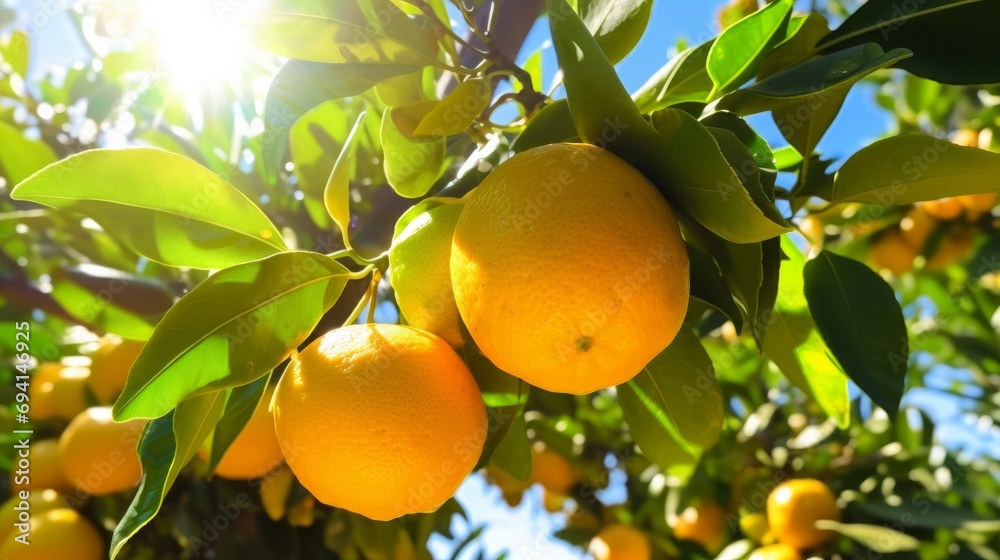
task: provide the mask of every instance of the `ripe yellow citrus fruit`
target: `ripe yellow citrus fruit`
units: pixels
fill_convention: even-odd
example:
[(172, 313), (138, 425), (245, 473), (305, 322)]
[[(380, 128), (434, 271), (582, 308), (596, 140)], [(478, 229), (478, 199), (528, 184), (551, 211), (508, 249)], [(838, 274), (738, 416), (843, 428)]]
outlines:
[(436, 198), (422, 203), (432, 205), (429, 209), (415, 216), (395, 238), (389, 251), (390, 277), (400, 311), (409, 325), (437, 335), (456, 348), (463, 345), (459, 314), (453, 293), (450, 272), (450, 259), (453, 233), (464, 205), (460, 199)]
[(480, 350), (498, 367), (534, 385), (550, 391), (581, 394), (624, 383), (640, 371), (673, 340), (686, 313), (689, 297), (689, 261), (674, 215), (664, 199), (641, 173), (608, 151), (586, 144), (555, 144), (526, 150), (498, 166), (468, 198), (455, 230), (451, 259), (451, 276), (459, 312)]
[(87, 381), (90, 374), (90, 368), (57, 364), (47, 364), (39, 370), (29, 386), (29, 402), (31, 406), (31, 416), (33, 420), (47, 420), (54, 419), (71, 420), (87, 407)]
[(550, 448), (544, 448), (532, 447), (532, 471), (528, 480), (529, 484), (537, 483), (550, 492), (565, 496), (576, 483), (576, 473), (571, 463), (561, 454)]
[(347, 326), (325, 334), (292, 358), (277, 387), (274, 399), (274, 421), (284, 458), (301, 483), (320, 501), (379, 520), (388, 520), (410, 513), (434, 511), (451, 496), (477, 463), (485, 441), (487, 425), (485, 405), (472, 374), (452, 348), (441, 338), (409, 326), (370, 324)]
[(696, 506), (689, 507), (681, 512), (673, 529), (675, 537), (682, 540), (687, 540), (699, 543), (709, 552), (716, 553), (721, 550), (728, 540), (728, 533), (725, 512), (721, 506), (707, 499)]
[(933, 217), (940, 220), (946, 221), (955, 219), (962, 215), (964, 208), (963, 204), (956, 198), (943, 198), (938, 200), (928, 201), (920, 204), (921, 208), (928, 214)]
[[(16, 460), (11, 475), (11, 486), (15, 493), (22, 488), (37, 491), (48, 489), (54, 489), (60, 491), (68, 491), (74, 488), (61, 469), (60, 462), (59, 443), (57, 439), (46, 439), (30, 443), (26, 470)], [(19, 461), (20, 456), (14, 458)]]
[(123, 423), (113, 422), (110, 407), (92, 407), (80, 413), (67, 427), (60, 437), (59, 444), (61, 464), (63, 471), (76, 488), (79, 494), (101, 496), (132, 489), (141, 479), (141, 466), (137, 450), (138, 442), (145, 424), (145, 420), (133, 420)]
[(840, 521), (841, 513), (833, 493), (823, 482), (813, 479), (796, 479), (780, 483), (769, 495), (767, 501), (767, 514), (769, 527), (779, 541), (800, 550), (812, 548), (831, 539), (834, 535), (831, 531), (815, 528), (815, 521), (826, 520)]
[(905, 240), (899, 230), (890, 229), (878, 236), (872, 246), (868, 255), (868, 260), (874, 268), (889, 270), (894, 276), (900, 276), (912, 268), (914, 259), (919, 255), (919, 251), (910, 246)]
[(105, 335), (99, 342), (97, 347), (91, 355), (92, 362), (89, 384), (92, 391), (102, 404), (112, 404), (124, 388), (127, 376), (136, 359), (144, 346), (143, 342), (125, 339), (115, 335)]
[(22, 500), (15, 489), (15, 494), (0, 507), (0, 544), (4, 541), (9, 534), (14, 531), (14, 524), (27, 522), (32, 517), (57, 508), (66, 508), (67, 504), (58, 491), (51, 489), (30, 491), (28, 500)]
[[(214, 474), (226, 479), (239, 480), (248, 480), (262, 477), (281, 466), (283, 460), (275, 429), (273, 414), (268, 410), (274, 390), (273, 386), (268, 386), (247, 423), (225, 452), (215, 469)], [(199, 455), (207, 461), (209, 455), (209, 447), (199, 448)]]
[(98, 531), (93, 524), (74, 510), (66, 508), (59, 508), (40, 513), (33, 513), (30, 523), (29, 546), (15, 541), (16, 532), (8, 535), (0, 548), (0, 557), (9, 560), (46, 560), (50, 559), (69, 560), (99, 560), (105, 556), (105, 545)]
[(633, 527), (621, 524), (611, 524), (602, 529), (590, 542), (588, 550), (596, 560), (649, 560), (652, 556), (652, 551), (648, 536), (643, 532)]
[(955, 198), (964, 206), (966, 214), (969, 220), (973, 221), (977, 220), (984, 214), (990, 212), (997, 203), (1000, 196), (996, 193), (986, 193), (984, 194), (960, 196)]
[(802, 560), (802, 557), (796, 549), (786, 544), (780, 543), (762, 547), (755, 550), (747, 560)]

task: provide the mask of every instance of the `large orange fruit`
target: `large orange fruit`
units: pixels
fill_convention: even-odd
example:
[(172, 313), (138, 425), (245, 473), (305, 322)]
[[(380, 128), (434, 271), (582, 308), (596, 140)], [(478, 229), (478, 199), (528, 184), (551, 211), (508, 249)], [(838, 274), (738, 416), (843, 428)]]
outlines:
[(648, 536), (643, 532), (631, 526), (620, 524), (611, 524), (600, 531), (590, 542), (588, 550), (596, 560), (649, 560), (652, 556), (652, 551)]
[(555, 144), (526, 150), (498, 166), (469, 197), (455, 229), (451, 259), (451, 277), (459, 312), (480, 350), (498, 367), (534, 385), (550, 391), (581, 394), (620, 384), (630, 379), (673, 340), (684, 318), (689, 298), (689, 259), (674, 215), (664, 199), (641, 173), (608, 151), (586, 144)]
[(795, 479), (784, 482), (773, 489), (767, 500), (767, 514), (770, 530), (781, 543), (787, 544), (799, 550), (806, 550), (830, 540), (834, 535), (831, 531), (819, 529), (814, 525), (817, 520), (827, 520), (840, 521), (841, 513), (833, 493), (823, 482), (813, 479)]
[(278, 439), (286, 461), (300, 482), (320, 501), (379, 520), (388, 520), (410, 513), (434, 511), (451, 496), (477, 463), (486, 438), (487, 422), (484, 402), (471, 372), (447, 342), (427, 332), (401, 325), (368, 324), (347, 326), (325, 334), (292, 358), (276, 389), (273, 410)]

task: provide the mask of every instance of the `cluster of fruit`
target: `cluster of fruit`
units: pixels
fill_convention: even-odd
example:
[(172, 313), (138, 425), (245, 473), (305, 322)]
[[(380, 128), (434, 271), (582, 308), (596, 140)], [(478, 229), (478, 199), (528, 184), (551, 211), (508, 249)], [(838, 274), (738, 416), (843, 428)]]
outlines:
[[(26, 469), (15, 468), (11, 474), (12, 497), (0, 508), (0, 557), (12, 559), (25, 558), (70, 558), (82, 560), (105, 558), (105, 540), (94, 523), (77, 511), (91, 499), (132, 491), (141, 480), (142, 470), (137, 448), (145, 422), (137, 419), (119, 424), (113, 420), (110, 406), (123, 389), (128, 373), (144, 344), (108, 334), (83, 355), (40, 364), (34, 373), (28, 393), (35, 433), (43, 436), (29, 443)], [(265, 397), (244, 429), (231, 445), (214, 472), (220, 476), (232, 479), (248, 479), (263, 476), (281, 464), (280, 452)], [(29, 519), (30, 546), (15, 542), (14, 523)], [(207, 447), (198, 452), (207, 459)]]
[[(869, 260), (874, 267), (887, 270), (898, 276), (910, 270), (918, 256), (926, 256), (925, 267), (930, 270), (941, 270), (967, 256), (974, 243), (978, 230), (977, 222), (997, 205), (998, 196), (995, 192), (986, 194), (960, 196), (924, 202), (914, 205), (898, 223), (876, 234), (869, 253)], [(961, 130), (952, 140), (958, 145), (987, 148), (980, 140), (980, 134), (970, 130)]]

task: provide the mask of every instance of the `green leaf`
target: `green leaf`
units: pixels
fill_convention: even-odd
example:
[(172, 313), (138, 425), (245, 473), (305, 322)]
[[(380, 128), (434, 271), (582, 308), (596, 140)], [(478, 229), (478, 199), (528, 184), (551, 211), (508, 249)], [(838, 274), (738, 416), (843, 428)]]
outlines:
[[(735, 133), (727, 129), (708, 127), (709, 132), (714, 136), (717, 143), (730, 167), (736, 174), (741, 184), (757, 207), (763, 212), (768, 219), (775, 223), (787, 223), (773, 202), (773, 183), (769, 183), (769, 188), (765, 190), (761, 175), (755, 156)], [(772, 174), (768, 179), (774, 179)]]
[(420, 136), (450, 136), (464, 132), (489, 105), (491, 98), (491, 90), (489, 81), (484, 78), (471, 78), (462, 82), (435, 105), (433, 109), (420, 121), (413, 134)]
[(40, 169), (55, 162), (59, 159), (53, 150), (42, 141), (29, 139), (25, 137), (22, 131), (0, 120), (0, 145), (4, 146), (0, 153), (0, 171), (7, 180), (7, 186), (17, 185)]
[(882, 501), (854, 501), (848, 509), (856, 509), (892, 523), (898, 523), (901, 518), (911, 520), (910, 526), (917, 529), (963, 529), (995, 532), (1000, 531), (1000, 519), (988, 518), (976, 513), (969, 508), (943, 502), (931, 501), (926, 495), (904, 496), (901, 505), (891, 505)]
[(707, 127), (723, 128), (733, 133), (749, 152), (758, 171), (764, 192), (768, 199), (774, 201), (774, 187), (776, 176), (776, 163), (775, 156), (768, 144), (747, 122), (733, 113), (725, 111), (717, 111), (701, 119), (700, 122)]
[(822, 250), (818, 255), (804, 265), (804, 292), (811, 313), (827, 345), (850, 378), (879, 406), (886, 410), (891, 418), (895, 418), (903, 394), (909, 347), (906, 326), (903, 315), (892, 288), (876, 273), (862, 263)]
[(547, 104), (533, 117), (529, 123), (516, 139), (512, 148), (516, 152), (520, 152), (536, 147), (555, 143), (579, 141), (579, 137), (572, 118), (568, 102), (564, 98)]
[(781, 248), (788, 258), (781, 263), (778, 293), (774, 312), (770, 317), (763, 343), (764, 352), (790, 381), (820, 405), (823, 410), (844, 429), (850, 424), (850, 403), (847, 378), (833, 358), (809, 314), (808, 305), (803, 292), (803, 271), (805, 259), (791, 240), (784, 235), (781, 240)]
[(918, 539), (885, 526), (864, 524), (846, 524), (828, 520), (816, 520), (817, 528), (836, 532), (858, 542), (874, 552), (881, 553), (893, 553), (906, 551), (917, 550), (920, 543)]
[(506, 436), (501, 440), (492, 454), (490, 460), (491, 464), (503, 469), (519, 480), (524, 481), (529, 478), (532, 470), (531, 444), (527, 436), (527, 426), (523, 414), (517, 414), (512, 420)]
[(133, 366), (124, 389), (113, 409), (115, 419), (154, 418), (166, 413), (185, 397), (249, 383), (268, 373), (285, 359), (304, 341), (323, 315), (338, 299), (351, 273), (336, 261), (319, 254), (304, 252), (285, 252), (257, 261), (225, 269), (209, 277), (180, 300), (167, 312)]
[(667, 473), (683, 478), (691, 475), (702, 451), (712, 447), (718, 440), (724, 417), (722, 392), (715, 375), (713, 364), (698, 338), (688, 327), (682, 327), (674, 341), (630, 381), (617, 387), (619, 401), (633, 437), (643, 454), (663, 468)]
[(877, 44), (870, 43), (850, 48), (807, 61), (777, 73), (750, 86), (727, 95), (718, 101), (717, 108), (734, 112), (740, 115), (747, 115), (769, 110), (795, 106), (804, 101), (819, 97), (822, 102), (841, 94), (845, 95), (852, 85), (876, 70), (890, 66), (912, 54), (903, 48), (885, 53)]
[(901, 62), (900, 67), (916, 75), (943, 83), (960, 84), (1000, 83), (1000, 65), (981, 63), (981, 53), (996, 51), (995, 29), (1000, 17), (1000, 4), (992, 0), (922, 0), (918, 2), (899, 2), (895, 0), (870, 0), (863, 4), (835, 30), (819, 41), (817, 48), (825, 52), (850, 46), (872, 42), (877, 43), (885, 49), (905, 48), (913, 51), (913, 57)]
[(733, 298), (731, 291), (713, 259), (706, 253), (688, 244), (687, 251), (689, 257), (691, 281), (691, 297), (700, 299), (724, 313), (733, 323), (738, 333), (742, 331), (743, 323), (741, 313)]
[(268, 177), (273, 182), (277, 176), (277, 170), (284, 163), (286, 142), (292, 125), (310, 110), (327, 101), (361, 94), (386, 79), (414, 72), (418, 67), (410, 66), (367, 64), (324, 64), (292, 60), (285, 63), (274, 77), (266, 95), (264, 117), (265, 129), (261, 147), (263, 163)]
[(656, 140), (636, 161), (636, 165), (664, 194), (666, 198), (692, 216), (701, 224), (723, 239), (737, 243), (749, 243), (775, 237), (791, 229), (773, 204), (759, 191), (751, 195), (727, 160), (716, 139), (710, 131), (689, 114), (677, 109), (669, 108), (657, 113), (654, 118), (659, 134)]
[(830, 201), (835, 203), (856, 202), (886, 205), (911, 203), (961, 195), (1000, 192), (1000, 154), (969, 147), (960, 146), (935, 137), (920, 135), (900, 135), (880, 140), (860, 150), (850, 157), (836, 173)]
[(266, 392), (270, 376), (266, 375), (248, 384), (230, 389), (220, 418), (212, 433), (211, 446), (207, 468), (208, 472), (213, 472), (230, 446), (243, 429), (253, 414), (260, 400)]
[(80, 213), (90, 217), (134, 251), (156, 262), (172, 266), (209, 269), (226, 267), (264, 257), (287, 249), (277, 229), (251, 200), (230, 184), (188, 158), (153, 148), (89, 150), (66, 158), (41, 170), (13, 189), (11, 197)]
[(477, 469), (489, 463), (494, 452), (509, 433), (517, 418), (523, 418), (523, 411), (528, 395), (528, 385), (498, 368), (478, 351), (465, 359), (476, 380), (487, 408), (488, 428), (486, 441), (478, 465)]
[(384, 160), (383, 165), (387, 181), (399, 195), (408, 198), (417, 198), (427, 193), (444, 171), (446, 145), (444, 137), (434, 137), (420, 140), (407, 138), (397, 126), (391, 114), (392, 110), (386, 107), (381, 124), (381, 139)]
[(826, 18), (817, 13), (810, 13), (805, 16), (793, 16), (789, 22), (786, 32), (786, 38), (772, 49), (771, 53), (762, 61), (757, 77), (758, 81), (762, 80), (778, 72), (803, 61), (808, 58), (813, 51), (817, 42), (824, 36), (829, 33), (829, 27)]
[(298, 187), (305, 195), (302, 201), (311, 220), (324, 231), (331, 228), (330, 218), (323, 200), (323, 196), (333, 165), (330, 154), (339, 153), (346, 142), (351, 125), (349, 114), (353, 113), (346, 104), (338, 99), (321, 104), (307, 112), (290, 129), (288, 139), (288, 145)]
[(613, 66), (583, 22), (564, 0), (546, 0), (551, 34), (560, 67), (563, 71), (568, 104), (575, 127), (582, 140), (609, 150), (627, 161), (633, 161), (656, 136), (655, 130), (641, 115), (616, 74)]
[(792, 8), (793, 0), (777, 0), (728, 28), (715, 40), (708, 54), (707, 71), (714, 84), (716, 92), (724, 92), (733, 89), (757, 74), (758, 68), (773, 46), (783, 38)]
[(642, 36), (648, 23), (653, 2), (648, 0), (571, 0), (572, 5), (611, 63), (616, 63), (624, 58), (635, 46)]
[(708, 73), (707, 64), (708, 55), (714, 43), (714, 39), (694, 47), (690, 47), (675, 56), (649, 79), (632, 97), (642, 113), (650, 113), (678, 103), (694, 101), (705, 102), (715, 86)]
[(142, 434), (138, 448), (143, 474), (137, 493), (113, 533), (111, 542), (110, 557), (114, 560), (128, 540), (157, 514), (167, 493), (181, 470), (192, 458), (200, 445), (209, 435), (219, 419), (226, 391), (219, 391), (187, 399), (165, 415), (150, 422)]
[(17, 30), (12, 32), (8, 35), (0, 39), (0, 60), (5, 63), (10, 65), (12, 72), (22, 77), (27, 76), (30, 52), (30, 39), (29, 34), (23, 31)]
[(88, 324), (130, 339), (147, 340), (158, 322), (174, 302), (174, 294), (161, 282), (112, 269), (89, 264), (78, 267), (55, 268), (51, 273), (52, 296), (68, 313)]
[(351, 217), (350, 208), (350, 183), (352, 162), (355, 157), (357, 144), (355, 140), (357, 132), (363, 123), (366, 113), (361, 112), (346, 139), (333, 167), (324, 192), (324, 204), (328, 213), (341, 232), (343, 243), (346, 248), (351, 248), (349, 233)]
[[(436, 63), (436, 43), (431, 35), (425, 35), (417, 24), (388, 0), (357, 2), (318, 3), (286, 0), (273, 9), (261, 15), (248, 25), (252, 33), (249, 41), (259, 48), (286, 58), (323, 63), (382, 64), (420, 66)], [(378, 4), (371, 10), (366, 10), (356, 4)]]

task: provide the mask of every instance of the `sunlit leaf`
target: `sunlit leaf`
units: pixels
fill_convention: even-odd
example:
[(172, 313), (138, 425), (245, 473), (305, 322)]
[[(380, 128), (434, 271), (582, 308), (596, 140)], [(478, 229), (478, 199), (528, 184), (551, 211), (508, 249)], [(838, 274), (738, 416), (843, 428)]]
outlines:
[(277, 229), (257, 206), (241, 192), (221, 178), (189, 159), (172, 153), (150, 148), (130, 148), (121, 150), (105, 149), (89, 150), (62, 160), (43, 169), (16, 187), (11, 194), (12, 198), (31, 201), (57, 208), (81, 213), (93, 219), (137, 253), (162, 264), (195, 268), (222, 268), (264, 257), (287, 249)]
[(116, 419), (154, 418), (166, 413), (185, 397), (249, 383), (271, 371), (304, 341), (323, 315), (337, 300), (351, 274), (342, 265), (323, 255), (304, 252), (284, 252), (262, 260), (235, 266), (212, 275), (175, 304), (165, 315), (133, 366), (124, 389), (113, 409)]
[(483, 78), (471, 78), (462, 82), (442, 99), (427, 113), (414, 130), (413, 135), (422, 136), (448, 136), (460, 133), (467, 129), (474, 121), (488, 107), (491, 97), (491, 90), (489, 81)]
[(646, 29), (648, 23), (653, 2), (649, 0), (570, 0), (571, 5), (577, 12), (611, 63), (616, 63), (624, 58), (636, 45)]
[(618, 386), (618, 397), (633, 437), (643, 453), (669, 473), (684, 478), (690, 475), (702, 451), (715, 445), (721, 431), (724, 416), (722, 391), (716, 378), (712, 362), (695, 334), (686, 327), (682, 327), (674, 341), (629, 382)]
[(356, 135), (364, 120), (366, 113), (362, 112), (348, 135), (333, 167), (324, 192), (324, 203), (328, 213), (340, 230), (345, 248), (350, 248), (349, 234), (351, 218), (350, 207), (350, 183), (352, 162), (355, 156), (356, 148)]
[(727, 28), (713, 43), (707, 58), (707, 71), (715, 86), (715, 91), (724, 92), (735, 88), (755, 75), (761, 63), (773, 46), (783, 38), (792, 8), (793, 0), (776, 0), (757, 12)]
[(392, 119), (391, 110), (387, 108), (382, 118), (381, 129), (381, 137), (384, 159), (383, 165), (387, 181), (400, 196), (414, 198), (422, 196), (428, 192), (443, 172), (443, 165), (445, 157), (445, 137), (437, 137), (421, 140), (407, 138)]
[(527, 126), (516, 139), (513, 146), (514, 151), (519, 152), (538, 146), (562, 142), (580, 141), (571, 115), (568, 103), (564, 98), (547, 104), (534, 116)]
[(4, 147), (0, 152), (0, 171), (6, 179), (8, 187), (20, 183), (38, 170), (59, 160), (57, 155), (44, 141), (26, 138), (22, 131), (0, 120), (0, 144)]
[(714, 39), (700, 45), (688, 48), (675, 56), (649, 79), (633, 96), (634, 101), (642, 112), (647, 113), (659, 110), (678, 103), (690, 101), (706, 101), (714, 86), (707, 69), (707, 58), (714, 42)]

